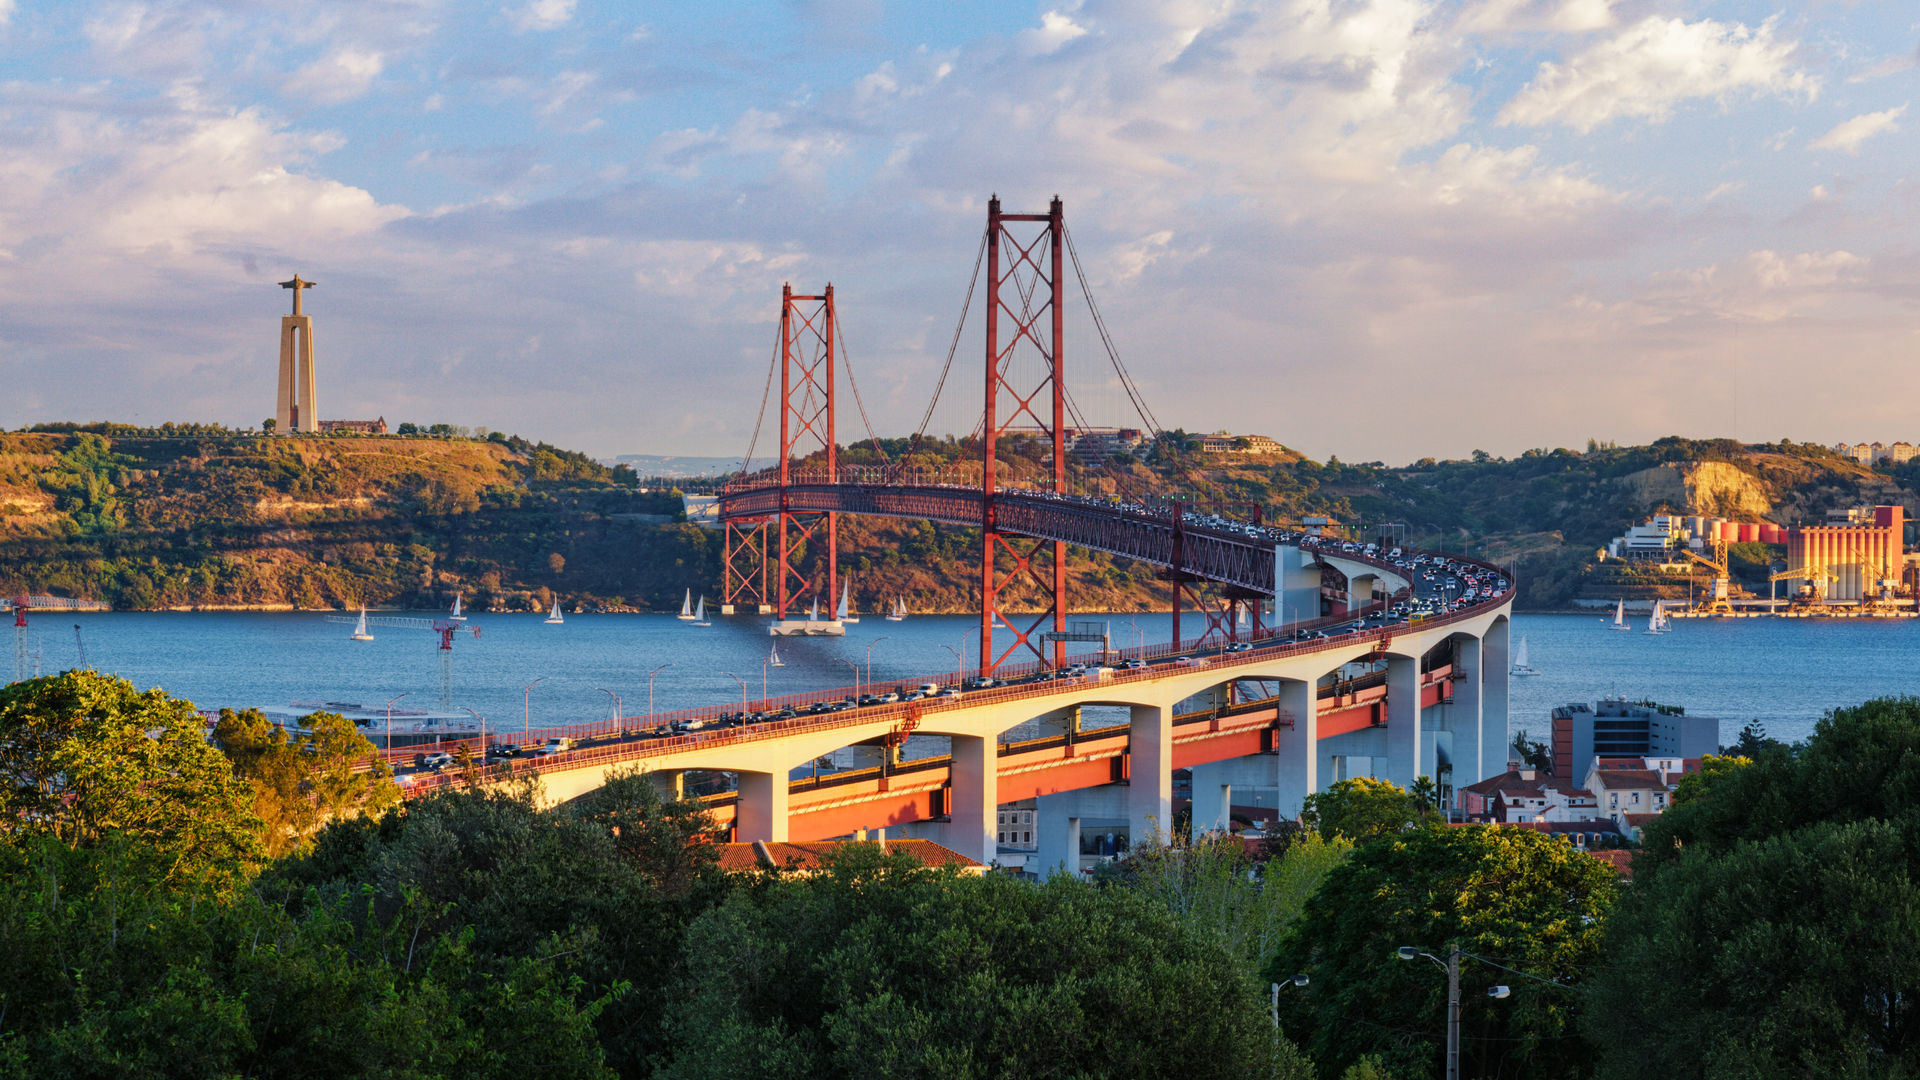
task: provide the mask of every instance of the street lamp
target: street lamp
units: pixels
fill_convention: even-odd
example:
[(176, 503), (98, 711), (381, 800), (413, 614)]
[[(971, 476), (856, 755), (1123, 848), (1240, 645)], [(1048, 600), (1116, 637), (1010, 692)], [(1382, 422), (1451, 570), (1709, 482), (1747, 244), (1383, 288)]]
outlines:
[(1144, 632), (1139, 626), (1135, 617), (1130, 615), (1128, 620), (1130, 626), (1134, 631), (1136, 635), (1136, 656), (1142, 655), (1144, 651)]
[(743, 679), (737, 675), (731, 672), (722, 672), (735, 680), (740, 685), (742, 696), (742, 712), (747, 711), (747, 688)]
[[(1446, 1080), (1459, 1080), (1459, 1033), (1460, 1011), (1459, 959), (1466, 954), (1456, 946), (1450, 948), (1447, 961), (1413, 946), (1400, 946), (1395, 953), (1400, 960), (1412, 960), (1418, 957), (1425, 957), (1443, 969), (1448, 975), (1448, 1006), (1446, 1039), (1447, 1053)], [(1489, 987), (1488, 996), (1494, 999), (1505, 999), (1511, 990), (1503, 984)]]
[(654, 691), (654, 678), (661, 671), (674, 665), (668, 663), (659, 666), (649, 672), (648, 679), (649, 706), (648, 711), (649, 717), (655, 716)]
[(530, 741), (530, 690), (546, 677), (542, 676), (535, 679), (523, 688), (523, 737), (524, 741)]
[(484, 764), (484, 757), (486, 750), (485, 717), (468, 707), (462, 706), (462, 710), (467, 712), (479, 723), (479, 744)]
[(954, 655), (956, 660), (956, 676), (964, 675), (964, 660), (959, 651), (948, 645), (942, 644), (942, 647)]
[(871, 667), (871, 660), (873, 647), (886, 639), (887, 635), (883, 635), (878, 637), (868, 644), (866, 650), (866, 678), (867, 684), (870, 688), (872, 684)]
[(608, 689), (595, 687), (595, 689), (608, 694), (614, 712), (613, 721), (614, 725), (618, 725), (621, 718), (621, 709), (620, 700), (617, 694)]
[(1271, 984), (1271, 1011), (1273, 1024), (1277, 1031), (1279, 1024), (1279, 1003), (1280, 991), (1283, 986), (1303, 987), (1309, 984), (1309, 976), (1304, 973), (1298, 973), (1284, 981)]
[(412, 692), (405, 692), (389, 700), (386, 705), (387, 719), (387, 743), (386, 748), (389, 752), (393, 749), (392, 736), (392, 711), (394, 703), (408, 695)]
[(847, 664), (853, 672), (855, 676), (855, 682), (854, 686), (856, 699), (860, 696), (861, 688), (860, 667), (854, 662), (840, 657), (840, 662)]

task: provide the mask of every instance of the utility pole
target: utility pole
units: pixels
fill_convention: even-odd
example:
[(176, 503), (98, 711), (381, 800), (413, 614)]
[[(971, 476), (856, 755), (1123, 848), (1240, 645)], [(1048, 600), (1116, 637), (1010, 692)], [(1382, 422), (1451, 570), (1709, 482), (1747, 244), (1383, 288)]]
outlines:
[(1447, 1055), (1446, 1080), (1460, 1080), (1459, 1060), (1459, 1029), (1461, 1013), (1459, 967), (1461, 952), (1456, 943), (1450, 949), (1447, 967), (1448, 983)]

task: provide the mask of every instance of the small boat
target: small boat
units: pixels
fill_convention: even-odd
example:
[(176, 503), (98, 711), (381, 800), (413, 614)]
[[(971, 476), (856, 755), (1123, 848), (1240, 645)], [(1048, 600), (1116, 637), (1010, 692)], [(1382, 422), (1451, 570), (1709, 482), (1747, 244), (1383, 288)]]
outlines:
[(1510, 670), (1510, 676), (1537, 676), (1541, 673), (1529, 665), (1529, 653), (1527, 639), (1523, 636), (1514, 655)]
[(808, 618), (809, 622), (818, 622), (819, 602), (817, 595), (811, 603)]
[(461, 621), (465, 619), (463, 612), (462, 599), (462, 595), (458, 593), (450, 609), (450, 619), (454, 621)]
[(894, 608), (886, 617), (887, 621), (903, 621), (907, 616), (907, 610), (904, 602), (904, 598), (897, 598)]
[(849, 601), (850, 583), (843, 583), (843, 589), (836, 612), (835, 619), (843, 623), (859, 623), (859, 616), (849, 613)]
[(712, 624), (706, 619), (704, 612), (704, 595), (702, 595), (699, 600), (691, 622), (693, 626), (704, 627), (708, 627)]
[(770, 667), (784, 667), (785, 663), (780, 657), (777, 650), (777, 642), (771, 648), (768, 662)]
[(1649, 635), (1660, 635), (1669, 632), (1671, 628), (1669, 619), (1664, 610), (1662, 601), (1657, 600), (1649, 619), (1648, 627), (1643, 633)]
[(562, 624), (564, 620), (561, 610), (560, 603), (556, 600), (553, 605), (551, 612), (545, 620), (546, 624)]
[(375, 639), (369, 631), (366, 610), (363, 606), (359, 613), (359, 619), (350, 637), (353, 641), (371, 641)]
[(678, 617), (681, 621), (693, 621), (697, 618), (692, 607), (692, 596), (691, 591), (689, 588), (683, 601), (683, 605)]
[(1609, 628), (1615, 631), (1629, 631), (1630, 627), (1624, 618), (1624, 599), (1617, 602), (1616, 611)]

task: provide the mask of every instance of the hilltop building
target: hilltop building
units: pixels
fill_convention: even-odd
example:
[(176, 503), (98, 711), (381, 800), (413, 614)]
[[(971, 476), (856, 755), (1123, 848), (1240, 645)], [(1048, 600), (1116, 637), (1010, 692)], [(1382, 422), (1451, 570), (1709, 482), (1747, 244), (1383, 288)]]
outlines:
[(319, 420), (319, 432), (343, 431), (369, 435), (388, 435), (388, 426), (383, 416), (373, 420)]
[(1570, 784), (1582, 768), (1597, 757), (1642, 757), (1650, 755), (1695, 758), (1719, 751), (1719, 722), (1716, 718), (1686, 716), (1679, 708), (1627, 702), (1624, 698), (1606, 698), (1590, 707), (1584, 703), (1572, 703), (1552, 709), (1551, 743), (1554, 778)]
[(1255, 455), (1282, 453), (1286, 447), (1269, 437), (1262, 435), (1236, 435), (1223, 430), (1214, 433), (1198, 436), (1199, 448), (1202, 452), (1227, 454), (1234, 453)]
[(1854, 444), (1838, 443), (1832, 448), (1838, 455), (1850, 458), (1864, 465), (1901, 465), (1920, 455), (1920, 449), (1903, 440), (1888, 444), (1878, 442)]

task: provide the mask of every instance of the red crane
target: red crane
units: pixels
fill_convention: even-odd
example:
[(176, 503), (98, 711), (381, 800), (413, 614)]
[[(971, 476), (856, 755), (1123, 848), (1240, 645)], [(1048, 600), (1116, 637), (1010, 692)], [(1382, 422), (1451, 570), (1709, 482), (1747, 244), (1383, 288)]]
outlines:
[[(465, 633), (476, 639), (481, 636), (479, 627), (467, 624), (460, 597), (456, 596), (448, 615), (438, 618), (394, 616), (367, 616), (363, 613), (356, 616), (326, 616), (326, 621), (350, 624), (363, 628), (378, 626), (433, 630), (440, 635), (440, 703), (443, 711), (451, 710), (452, 666), (452, 643), (455, 635)], [(370, 634), (363, 640), (371, 640)]]
[(15, 615), (16, 681), (24, 681), (28, 676), (28, 630), (27, 611), (34, 610), (102, 611), (110, 609), (108, 604), (89, 599), (59, 597), (42, 594), (17, 594), (9, 600)]

